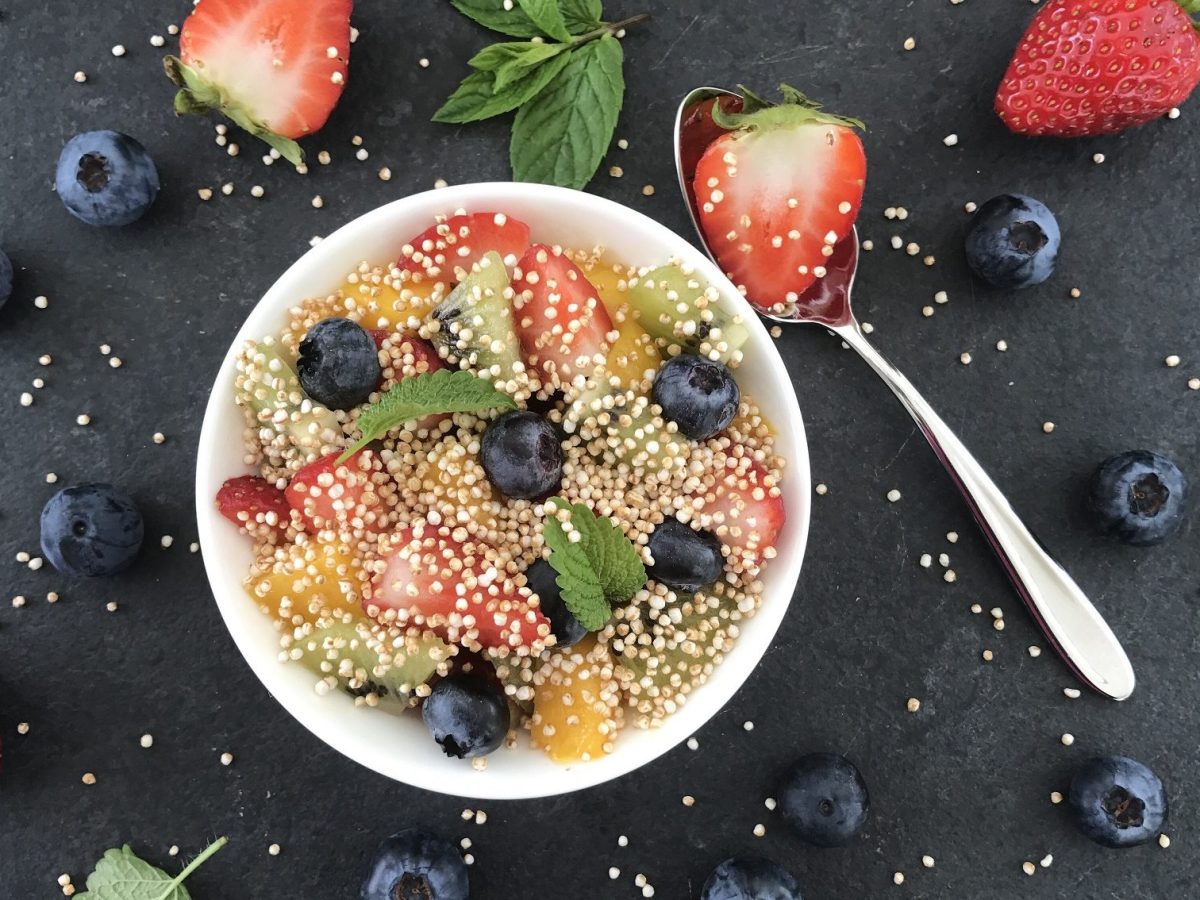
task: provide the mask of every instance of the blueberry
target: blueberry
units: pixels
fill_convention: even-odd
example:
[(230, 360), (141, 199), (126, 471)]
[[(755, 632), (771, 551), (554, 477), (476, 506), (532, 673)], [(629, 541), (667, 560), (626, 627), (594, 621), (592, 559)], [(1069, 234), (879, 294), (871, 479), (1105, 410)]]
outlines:
[(661, 407), (665, 418), (676, 423), (680, 432), (690, 439), (698, 441), (713, 437), (728, 427), (737, 414), (740, 402), (740, 390), (728, 368), (721, 363), (690, 355), (680, 355), (669, 360), (661, 366), (654, 380), (652, 388), (652, 400)]
[(460, 759), (485, 755), (497, 749), (504, 741), (510, 726), (510, 713), (507, 701), (500, 689), (490, 682), (475, 675), (460, 674), (447, 677), (436, 684), (422, 706), (423, 720), (434, 739), (448, 756)]
[(62, 489), (49, 499), (43, 509), (40, 522), (42, 554), (61, 573), (72, 576), (109, 576), (127, 568), (137, 555), (143, 541), (144, 529), (142, 516), (132, 499), (123, 490), (107, 484), (86, 484)]
[(1077, 770), (1071, 781), (1068, 798), (1071, 812), (1077, 826), (1091, 840), (1111, 848), (1131, 847), (1147, 842), (1159, 834), (1168, 816), (1168, 802), (1162, 782), (1150, 769), (1138, 761), (1122, 756), (1091, 758)]
[(411, 828), (396, 833), (383, 841), (376, 852), (370, 872), (361, 889), (360, 900), (469, 900), (469, 883), (467, 867), (455, 846), (425, 829)]
[(724, 566), (720, 542), (709, 531), (697, 530), (669, 516), (650, 535), (648, 545), (654, 564), (647, 569), (651, 578), (674, 590), (695, 591), (716, 581), (721, 575)]
[(328, 318), (311, 327), (300, 344), (297, 372), (301, 386), (308, 396), (328, 409), (348, 410), (366, 401), (379, 384), (382, 373), (378, 357), (378, 349), (372, 336), (355, 322), (344, 318)]
[(806, 755), (797, 760), (782, 780), (777, 793), (777, 802), (784, 818), (802, 840), (817, 847), (835, 847), (845, 845), (860, 832), (868, 817), (869, 799), (865, 783), (856, 767), (844, 757), (829, 753), (815, 753)]
[(1022, 195), (1002, 195), (985, 202), (975, 214), (966, 237), (966, 252), (968, 265), (980, 279), (996, 287), (1008, 289), (1018, 289), (1037, 285), (1047, 280), (1054, 270), (1060, 245), (1060, 230), (1053, 213), (1038, 200)]
[(798, 882), (790, 872), (772, 861), (756, 857), (736, 857), (725, 860), (717, 866), (704, 883), (701, 893), (701, 900), (802, 900)]
[(10, 297), (12, 292), (13, 280), (13, 268), (9, 257), (0, 249), (0, 308), (2, 308)]
[(128, 225), (142, 217), (154, 202), (160, 187), (158, 172), (146, 149), (133, 137), (114, 131), (98, 131), (77, 135), (66, 144), (59, 158), (56, 174), (56, 189), (62, 203), (73, 216), (90, 225), (110, 227)]
[(481, 445), (482, 464), (491, 484), (510, 499), (535, 499), (556, 491), (561, 484), (563, 467), (563, 454), (559, 436), (552, 425), (533, 412), (517, 410), (505, 413), (493, 421), (484, 433)]
[(570, 611), (564, 603), (556, 579), (558, 574), (545, 559), (539, 559), (528, 568), (525, 573), (530, 588), (539, 598), (541, 611), (549, 621), (556, 640), (556, 647), (563, 648), (573, 646), (588, 634), (587, 630)]
[(1092, 478), (1088, 495), (1088, 504), (1102, 530), (1129, 544), (1150, 545), (1159, 543), (1175, 532), (1183, 521), (1188, 481), (1175, 463), (1163, 455), (1150, 451), (1141, 450), (1122, 453), (1109, 458), (1098, 467)]

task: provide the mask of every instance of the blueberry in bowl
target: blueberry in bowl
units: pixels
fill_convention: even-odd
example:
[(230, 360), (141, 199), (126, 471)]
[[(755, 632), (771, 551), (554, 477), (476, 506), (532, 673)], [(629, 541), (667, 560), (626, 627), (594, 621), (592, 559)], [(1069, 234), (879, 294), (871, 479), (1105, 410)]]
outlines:
[(117, 227), (131, 224), (141, 218), (154, 203), (160, 188), (159, 175), (152, 159), (142, 144), (132, 137), (116, 131), (97, 131), (76, 135), (64, 147), (59, 158), (56, 173), (56, 190), (62, 203), (71, 214), (86, 224), (103, 227)]
[(525, 572), (527, 582), (532, 591), (540, 598), (540, 610), (550, 622), (552, 633), (555, 637), (557, 647), (563, 649), (574, 646), (588, 634), (587, 630), (566, 606), (557, 582), (557, 574), (548, 561), (539, 558)]
[(381, 843), (372, 862), (371, 869), (360, 891), (360, 900), (468, 900), (470, 891), (467, 866), (453, 845), (429, 831), (418, 828), (409, 828), (390, 836)]
[(515, 410), (502, 415), (490, 424), (484, 433), (481, 444), (481, 462), (490, 482), (504, 495), (513, 499), (535, 499), (546, 495), (559, 488), (563, 473), (563, 455), (559, 435), (551, 424), (535, 413), (525, 410)]
[(296, 370), (301, 385), (307, 395), (329, 409), (344, 410), (351, 409), (366, 401), (380, 383), (381, 371), (376, 344), (371, 335), (357, 323), (344, 318), (330, 318), (319, 322), (310, 329), (300, 344)]
[(968, 265), (979, 279), (997, 288), (1018, 289), (1034, 286), (1045, 282), (1054, 271), (1061, 240), (1059, 225), (1053, 213), (1040, 201), (1024, 195), (1007, 194), (992, 198), (983, 204), (974, 215), (966, 237), (965, 246)]
[(798, 882), (788, 870), (773, 861), (757, 857), (734, 857), (724, 861), (715, 868), (703, 885), (700, 896), (702, 900), (802, 900)]
[(707, 360), (690, 354), (684, 354), (666, 361), (658, 371), (652, 386), (652, 399), (662, 408), (665, 419), (676, 423), (681, 433), (695, 441), (705, 440), (715, 436), (727, 428), (737, 415), (740, 401), (740, 390), (729, 369), (718, 361)]
[(42, 554), (57, 570), (65, 575), (93, 577), (113, 575), (129, 567), (139, 552), (144, 537), (144, 526), (142, 516), (133, 500), (123, 490), (108, 484), (93, 483), (62, 489), (48, 500), (43, 509), (40, 522)]
[(1162, 454), (1146, 450), (1136, 450), (1115, 455), (1104, 461), (1092, 476), (1087, 499), (1089, 510), (1101, 530), (1128, 544), (1144, 546), (1160, 543), (1176, 531), (1182, 523), (1186, 506), (1187, 479), (1175, 463)]
[(1091, 758), (1078, 769), (1072, 779), (1068, 797), (1070, 810), (1075, 823), (1083, 834), (1101, 845), (1112, 848), (1126, 848), (1146, 843), (1158, 835), (1168, 817), (1168, 801), (1163, 784), (1153, 771), (1139, 761), (1123, 756)]
[(802, 840), (817, 847), (836, 847), (845, 845), (861, 831), (868, 817), (869, 799), (866, 785), (857, 768), (847, 758), (831, 753), (815, 753), (801, 757), (786, 774), (777, 791), (778, 805), (785, 820)]
[(694, 529), (672, 517), (667, 517), (651, 534), (647, 544), (654, 562), (647, 570), (651, 577), (673, 589), (683, 591), (695, 591), (718, 580), (721, 575), (724, 563), (719, 540), (708, 531)]
[(422, 717), (435, 741), (447, 756), (460, 759), (484, 756), (499, 748), (503, 743), (510, 727), (510, 715), (507, 702), (502, 692), (491, 683), (474, 674), (456, 674), (441, 680), (435, 684), (422, 706)]

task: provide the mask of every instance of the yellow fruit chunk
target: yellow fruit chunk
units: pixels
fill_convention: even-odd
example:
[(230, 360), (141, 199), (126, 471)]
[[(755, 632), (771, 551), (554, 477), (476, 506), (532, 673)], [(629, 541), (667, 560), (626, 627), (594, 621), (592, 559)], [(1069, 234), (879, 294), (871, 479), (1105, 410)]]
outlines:
[(342, 289), (345, 298), (353, 301), (360, 313), (360, 322), (365, 328), (395, 331), (415, 330), (447, 293), (447, 284), (434, 280), (412, 280), (408, 272), (399, 280), (376, 269), (370, 273), (358, 276), (357, 281), (347, 283)]
[(302, 535), (297, 543), (280, 546), (253, 567), (245, 583), (248, 594), (262, 605), (268, 613), (283, 623), (295, 626), (329, 619), (331, 614), (340, 610), (356, 613), (360, 610), (362, 563), (347, 545), (335, 542), (319, 542)]
[(597, 759), (611, 752), (620, 723), (620, 693), (608, 648), (589, 636), (575, 646), (554, 654), (534, 675), (534, 713), (530, 721), (533, 745), (542, 749), (557, 763), (572, 763)]
[(618, 378), (623, 387), (639, 386), (650, 371), (656, 371), (661, 363), (661, 355), (653, 339), (637, 321), (632, 307), (627, 300), (626, 276), (619, 270), (603, 262), (597, 262), (586, 274), (607, 310), (619, 336), (607, 352), (606, 373)]

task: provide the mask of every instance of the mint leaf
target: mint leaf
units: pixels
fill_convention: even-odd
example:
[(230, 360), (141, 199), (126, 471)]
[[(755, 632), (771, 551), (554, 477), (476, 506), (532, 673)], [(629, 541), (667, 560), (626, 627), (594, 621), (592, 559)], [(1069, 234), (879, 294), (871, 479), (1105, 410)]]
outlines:
[(602, 26), (602, 0), (560, 0), (560, 6), (564, 20), (569, 31), (575, 35), (595, 30)]
[(495, 44), (483, 50), (469, 61), (469, 65), (478, 70), (495, 73), (494, 92), (501, 92), (510, 84), (523, 78), (540, 65), (570, 49), (569, 45), (560, 43), (530, 42), (508, 42)]
[(548, 517), (544, 524), (544, 535), (546, 543), (551, 549), (550, 564), (557, 573), (556, 581), (561, 591), (564, 605), (588, 631), (598, 631), (611, 619), (611, 610), (598, 577), (582, 547), (569, 541), (561, 524), (556, 518)]
[(87, 892), (77, 895), (77, 900), (190, 900), (190, 893), (182, 886), (187, 877), (228, 842), (227, 838), (222, 837), (210, 845), (177, 876), (173, 877), (139, 858), (128, 845), (106, 851), (93, 872), (86, 880)]
[[(551, 552), (549, 562), (558, 574), (556, 581), (562, 593), (564, 604), (588, 631), (600, 630), (611, 617), (611, 604), (626, 603), (645, 585), (648, 577), (637, 549), (610, 519), (598, 516), (585, 505), (556, 500), (549, 507), (544, 526), (544, 539)], [(569, 509), (571, 527), (581, 535), (578, 542), (570, 542), (562, 524), (551, 510), (564, 506)]]
[(457, 89), (433, 117), (433, 121), (441, 123), (461, 124), (482, 120), (511, 111), (535, 98), (569, 61), (568, 54), (563, 53), (549, 59), (518, 80), (507, 84), (503, 90), (496, 90), (496, 72), (476, 71), (467, 76)]
[(566, 26), (562, 12), (559, 7), (558, 0), (517, 0), (521, 8), (542, 32), (553, 39), (560, 41), (569, 40), (571, 36)]
[(464, 370), (443, 369), (430, 373), (425, 373), (403, 379), (358, 416), (357, 424), (363, 437), (336, 460), (340, 464), (374, 440), (409, 421), (433, 414), (476, 411), (487, 409), (516, 409), (516, 404), (511, 397), (496, 390), (490, 382)]
[(585, 44), (571, 53), (569, 62), (537, 98), (538, 102), (521, 106), (513, 125), (510, 155), (515, 180), (553, 184), (580, 190), (591, 180), (611, 142), (623, 101), (624, 83), (622, 70), (623, 52), (619, 41), (610, 34)]
[(516, 5), (515, 0), (509, 0), (513, 8), (505, 9), (505, 0), (451, 0), (452, 5), (460, 12), (487, 28), (512, 37), (529, 38), (540, 35), (541, 31), (521, 8)]

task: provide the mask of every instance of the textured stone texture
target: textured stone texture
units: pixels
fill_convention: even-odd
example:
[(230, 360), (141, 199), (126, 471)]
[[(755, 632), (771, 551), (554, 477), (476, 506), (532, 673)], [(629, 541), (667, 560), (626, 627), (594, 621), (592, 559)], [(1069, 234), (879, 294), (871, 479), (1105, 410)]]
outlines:
[[(1107, 453), (1142, 445), (1164, 449), (1198, 475), (1197, 394), (1185, 382), (1200, 373), (1194, 306), (1196, 225), (1195, 110), (1119, 138), (1033, 143), (1006, 134), (990, 111), (990, 95), (1032, 7), (1016, 0), (918, 3), (622, 0), (609, 15), (651, 11), (655, 20), (628, 36), (628, 99), (620, 129), (632, 147), (610, 154), (626, 177), (599, 176), (592, 188), (687, 231), (670, 155), (670, 124), (678, 96), (697, 83), (792, 83), (869, 124), (870, 178), (860, 232), (877, 245), (862, 261), (857, 305), (879, 345), (921, 386), (1108, 616), (1136, 664), (1141, 686), (1127, 704), (1061, 696), (1073, 679), (1050, 653), (1031, 659), (1024, 648), (1042, 642), (977, 535), (953, 488), (901, 409), (864, 366), (818, 329), (790, 329), (782, 340), (809, 427), (815, 478), (831, 490), (816, 500), (811, 545), (795, 603), (774, 647), (743, 691), (701, 734), (699, 751), (680, 749), (617, 784), (546, 802), (487, 805), (488, 825), (463, 824), (460, 802), (385, 782), (321, 746), (270, 699), (238, 655), (211, 602), (193, 541), (191, 472), (202, 407), (219, 360), (246, 310), (312, 238), (384, 202), (435, 182), (507, 178), (506, 123), (437, 127), (427, 121), (487, 36), (438, 0), (361, 0), (349, 91), (325, 133), (307, 143), (313, 170), (307, 178), (258, 162), (263, 149), (240, 134), (238, 160), (213, 145), (210, 123), (175, 120), (150, 36), (185, 15), (191, 4), (20, 2), (0, 11), (0, 241), (18, 266), (17, 293), (0, 315), (0, 567), (0, 718), (5, 770), (0, 782), (0, 896), (56, 897), (60, 871), (82, 879), (102, 850), (125, 841), (160, 863), (173, 842), (191, 854), (217, 833), (234, 839), (191, 883), (196, 897), (248, 900), (278, 893), (315, 900), (353, 896), (376, 839), (413, 822), (474, 841), (473, 897), (638, 897), (632, 877), (644, 871), (662, 898), (694, 898), (712, 865), (731, 852), (762, 852), (790, 865), (813, 898), (1174, 898), (1188, 896), (1200, 869), (1190, 848), (1196, 828), (1198, 534), (1191, 526), (1161, 549), (1127, 550), (1092, 535), (1074, 505), (1082, 476)], [(11, 561), (35, 547), (48, 470), (64, 484), (104, 477), (128, 487), (145, 506), (148, 545), (140, 565), (114, 581), (77, 583)], [(1117, 853), (1090, 846), (1047, 799), (1085, 754), (1120, 751), (1144, 759), (1170, 786), (1175, 847)], [(165, 189), (147, 220), (123, 231), (92, 231), (66, 216), (50, 189), (57, 150), (77, 130), (113, 127), (140, 138), (159, 162)], [(991, 295), (969, 281), (960, 252), (964, 204), (1012, 189), (1037, 195), (1060, 214), (1065, 240), (1059, 272), (1047, 285), (1015, 297)], [(762, 805), (775, 774), (800, 751), (845, 751), (859, 763), (872, 790), (873, 817), (862, 840), (842, 851), (805, 850)], [(934, 268), (886, 247), (894, 233), (938, 256)], [(951, 586), (916, 560), (946, 551), (959, 580)], [(974, 602), (1007, 611), (1003, 634), (967, 609)], [(201, 204), (195, 190), (234, 181), (237, 193)], [(1027, 878), (1020, 864), (1052, 852), (1054, 865)], [(939, 289), (953, 298), (929, 320), (919, 313)], [(17, 400), (35, 376), (48, 381), (27, 410)], [(112, 371), (96, 348), (106, 341), (126, 364)], [(354, 161), (351, 135), (364, 135), (371, 159)], [(905, 223), (881, 217), (894, 204), (911, 211)], [(320, 148), (334, 153), (333, 167), (315, 165)]]

